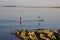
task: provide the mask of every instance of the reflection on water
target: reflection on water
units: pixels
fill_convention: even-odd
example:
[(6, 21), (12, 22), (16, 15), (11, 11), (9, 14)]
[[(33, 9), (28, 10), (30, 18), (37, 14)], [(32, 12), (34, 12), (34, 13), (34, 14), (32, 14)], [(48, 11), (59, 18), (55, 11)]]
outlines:
[(38, 30), (40, 27), (40, 21), (38, 21)]

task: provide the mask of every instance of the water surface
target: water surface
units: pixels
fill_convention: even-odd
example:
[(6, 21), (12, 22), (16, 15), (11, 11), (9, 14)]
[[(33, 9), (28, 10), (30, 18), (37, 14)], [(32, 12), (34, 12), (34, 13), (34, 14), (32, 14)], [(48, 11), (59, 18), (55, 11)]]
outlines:
[[(49, 29), (53, 30), (60, 29), (60, 17), (59, 19), (60, 15), (60, 8), (27, 8), (13, 7), (0, 7), (0, 39), (3, 40), (20, 40), (16, 37), (14, 36), (16, 35), (11, 35), (11, 33), (13, 33), (21, 29), (37, 29), (38, 28)], [(34, 20), (39, 19), (36, 17), (41, 16), (41, 19), (45, 20), (43, 22), (39, 21), (31, 21), (29, 20)], [(23, 21), (21, 25), (19, 22), (19, 17), (22, 16), (23, 17)]]

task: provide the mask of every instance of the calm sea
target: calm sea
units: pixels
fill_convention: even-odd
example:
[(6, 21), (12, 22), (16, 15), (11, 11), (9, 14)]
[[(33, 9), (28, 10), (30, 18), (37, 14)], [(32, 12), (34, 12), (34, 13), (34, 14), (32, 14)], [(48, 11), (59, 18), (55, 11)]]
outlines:
[[(46, 29), (50, 29), (53, 30), (60, 29), (60, 8), (27, 8), (13, 7), (0, 7), (0, 40), (19, 40), (15, 35), (11, 35), (11, 33), (13, 33), (21, 29), (29, 29), (27, 30), (40, 28)], [(23, 19), (22, 25), (21, 23), (20, 25), (19, 19), (20, 15)], [(39, 19), (43, 20), (45, 21), (34, 21), (38, 19), (38, 16), (42, 17)]]

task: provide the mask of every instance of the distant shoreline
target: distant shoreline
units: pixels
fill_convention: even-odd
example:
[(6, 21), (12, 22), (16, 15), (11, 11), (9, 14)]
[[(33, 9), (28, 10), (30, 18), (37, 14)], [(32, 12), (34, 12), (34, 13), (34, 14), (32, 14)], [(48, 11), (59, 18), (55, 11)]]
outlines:
[(0, 6), (3, 7), (17, 7), (28, 8), (60, 8), (60, 7), (31, 7), (27, 6), (29, 7), (25, 6), (18, 6), (10, 5), (6, 5), (4, 6)]
[(17, 6), (1, 6), (4, 7), (19, 7)]

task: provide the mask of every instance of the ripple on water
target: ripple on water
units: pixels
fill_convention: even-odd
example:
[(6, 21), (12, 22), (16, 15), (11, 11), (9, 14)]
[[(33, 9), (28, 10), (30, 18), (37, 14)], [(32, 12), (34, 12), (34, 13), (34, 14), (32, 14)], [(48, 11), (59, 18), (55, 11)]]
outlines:
[(0, 28), (5, 28), (5, 26), (0, 26)]

